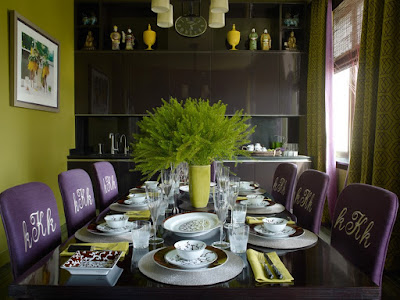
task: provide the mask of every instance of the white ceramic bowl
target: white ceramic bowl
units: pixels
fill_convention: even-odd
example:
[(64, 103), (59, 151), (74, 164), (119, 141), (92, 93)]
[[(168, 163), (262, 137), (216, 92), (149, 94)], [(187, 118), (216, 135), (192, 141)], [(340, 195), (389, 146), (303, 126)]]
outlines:
[(104, 217), (105, 220), (108, 226), (115, 229), (121, 228), (125, 226), (127, 224), (129, 217), (128, 215), (120, 214), (116, 214), (112, 215), (108, 215)]
[(147, 186), (149, 188), (156, 188), (158, 185), (158, 181), (146, 181), (144, 182), (145, 186)]
[(250, 205), (257, 205), (262, 204), (260, 203), (264, 200), (264, 196), (262, 195), (247, 195), (248, 203)]
[(125, 200), (125, 203), (130, 204), (141, 204), (145, 201), (146, 197), (146, 194), (144, 193), (137, 193), (135, 194), (129, 194), (127, 200)]
[(189, 260), (194, 260), (200, 257), (203, 253), (206, 247), (206, 243), (205, 243), (201, 241), (193, 240), (182, 240), (175, 243), (174, 246), (176, 249), (178, 254), (182, 259)]
[(280, 232), (285, 228), (288, 221), (288, 220), (282, 218), (272, 217), (267, 217), (269, 218), (265, 218), (262, 220), (265, 228), (266, 229), (273, 232)]
[(251, 186), (252, 182), (250, 181), (240, 181), (239, 186), (239, 188), (243, 190), (247, 190), (251, 189)]

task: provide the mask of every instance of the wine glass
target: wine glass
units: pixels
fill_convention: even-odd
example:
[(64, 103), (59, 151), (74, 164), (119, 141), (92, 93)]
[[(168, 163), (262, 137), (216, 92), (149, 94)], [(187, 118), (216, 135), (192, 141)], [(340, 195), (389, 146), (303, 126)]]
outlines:
[(146, 192), (149, 196), (148, 201), (148, 206), (151, 214), (151, 218), (153, 223), (153, 236), (150, 240), (149, 243), (153, 245), (159, 244), (164, 242), (164, 241), (161, 237), (157, 237), (157, 222), (163, 202), (163, 197), (162, 192), (160, 188), (149, 187), (149, 189), (146, 185)]
[(231, 211), (231, 224), (233, 224), (233, 209), (237, 199), (239, 192), (239, 188), (240, 178), (236, 176), (232, 176), (231, 178), (230, 176), (230, 187), (228, 199), (229, 201), (229, 208)]
[(225, 223), (228, 211), (228, 202), (226, 192), (222, 190), (218, 190), (218, 191), (213, 193), (214, 199), (214, 208), (220, 222), (220, 237), (219, 241), (216, 241), (212, 243), (213, 247), (221, 249), (225, 249), (229, 248), (230, 244), (228, 242), (224, 241), (223, 240), (223, 231), (224, 223)]
[(167, 199), (169, 199), (170, 194), (174, 183), (173, 180), (173, 173), (171, 170), (167, 169), (161, 171), (161, 179), (163, 191)]

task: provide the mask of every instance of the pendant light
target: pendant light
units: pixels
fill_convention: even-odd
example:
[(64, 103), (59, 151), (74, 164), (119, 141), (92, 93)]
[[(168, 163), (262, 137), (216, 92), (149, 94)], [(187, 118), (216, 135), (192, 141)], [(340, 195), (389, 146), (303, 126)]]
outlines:
[(157, 25), (162, 28), (169, 28), (173, 26), (173, 5), (171, 4), (169, 4), (169, 9), (167, 12), (163, 13), (158, 13), (157, 16)]
[(210, 7), (209, 18), (209, 27), (212, 28), (223, 28), (225, 25), (225, 13), (212, 13)]
[(152, 0), (151, 3), (151, 10), (155, 13), (164, 13), (168, 12), (170, 3), (170, 0)]
[(226, 13), (229, 11), (228, 0), (211, 0), (210, 7), (210, 11), (213, 13)]

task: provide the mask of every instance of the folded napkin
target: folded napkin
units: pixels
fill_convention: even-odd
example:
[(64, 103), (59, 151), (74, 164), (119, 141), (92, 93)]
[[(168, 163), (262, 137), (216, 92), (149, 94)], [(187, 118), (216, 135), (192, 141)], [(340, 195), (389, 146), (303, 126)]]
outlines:
[[(262, 224), (263, 222), (262, 220), (268, 216), (255, 217), (251, 216), (247, 216), (246, 218), (246, 222), (251, 225), (252, 224)], [(286, 224), (290, 225), (294, 225), (295, 223), (295, 222), (291, 220)]]
[(145, 210), (143, 211), (129, 211), (125, 212), (125, 215), (128, 215), (130, 219), (149, 219), (151, 214), (149, 210)]
[(247, 197), (243, 196), (238, 196), (236, 200), (239, 201), (243, 200), (247, 200)]
[(262, 283), (291, 283), (294, 279), (280, 259), (276, 252), (271, 252), (267, 254), (273, 263), (281, 273), (284, 277), (281, 279), (277, 279), (275, 276), (272, 280), (266, 277), (264, 268), (261, 262), (264, 262), (269, 268), (272, 273), (274, 273), (272, 268), (267, 262), (263, 254), (252, 249), (247, 249), (247, 257), (250, 264), (256, 281)]
[[(92, 250), (107, 250), (118, 251), (122, 251), (121, 259), (123, 259), (128, 252), (129, 250), (129, 242), (121, 242), (117, 243), (75, 243), (70, 245), (81, 245), (92, 246)], [(60, 256), (70, 256), (74, 255), (75, 252), (68, 252), (68, 246), (65, 250), (60, 253)]]

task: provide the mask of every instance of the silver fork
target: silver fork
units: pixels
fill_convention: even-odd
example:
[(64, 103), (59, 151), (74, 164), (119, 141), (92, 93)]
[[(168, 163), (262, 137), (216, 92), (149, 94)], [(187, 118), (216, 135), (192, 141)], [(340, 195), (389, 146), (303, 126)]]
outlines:
[(258, 255), (258, 258), (261, 265), (262, 265), (267, 277), (267, 278), (272, 279), (274, 278), (274, 276), (272, 272), (270, 271), (268, 267), (265, 263), (264, 257), (261, 253), (261, 255)]

